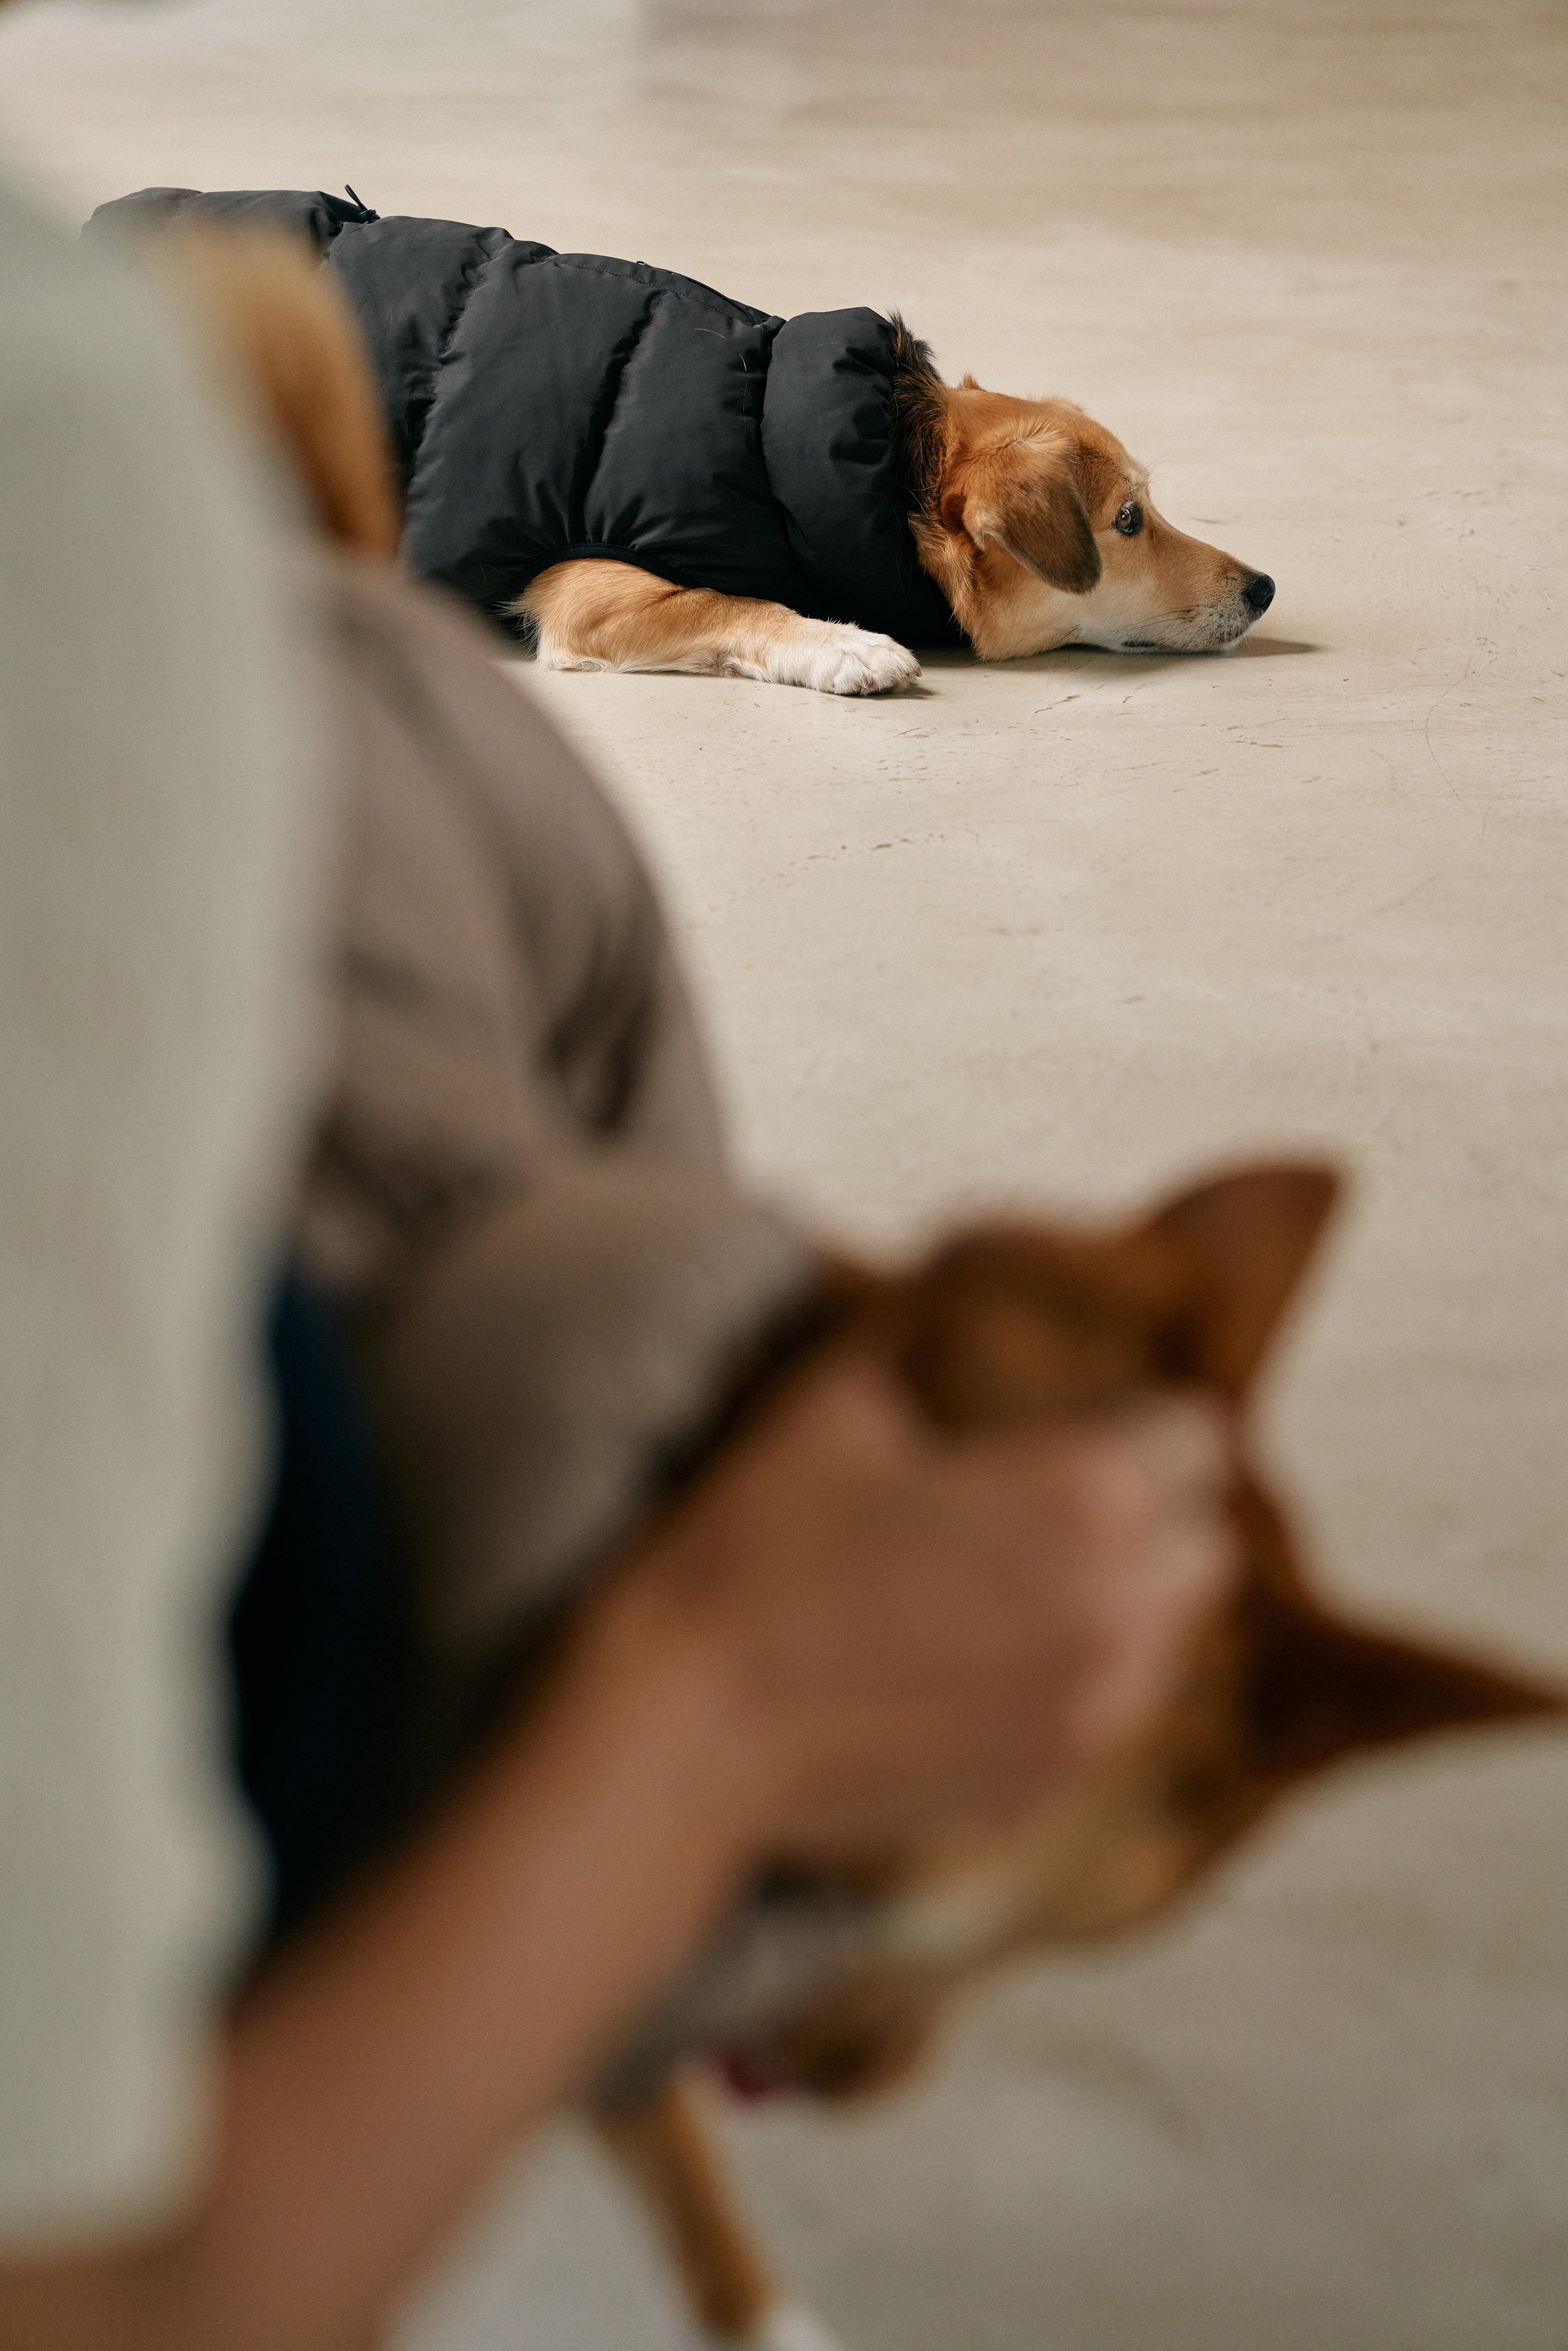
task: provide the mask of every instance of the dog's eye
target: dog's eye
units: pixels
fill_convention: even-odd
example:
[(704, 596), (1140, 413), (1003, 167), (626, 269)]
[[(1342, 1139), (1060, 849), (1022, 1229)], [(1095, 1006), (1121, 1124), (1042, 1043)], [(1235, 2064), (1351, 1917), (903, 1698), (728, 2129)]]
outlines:
[(1143, 528), (1144, 514), (1140, 504), (1134, 500), (1128, 500), (1121, 506), (1114, 519), (1114, 528), (1122, 535), (1130, 537), (1135, 535)]

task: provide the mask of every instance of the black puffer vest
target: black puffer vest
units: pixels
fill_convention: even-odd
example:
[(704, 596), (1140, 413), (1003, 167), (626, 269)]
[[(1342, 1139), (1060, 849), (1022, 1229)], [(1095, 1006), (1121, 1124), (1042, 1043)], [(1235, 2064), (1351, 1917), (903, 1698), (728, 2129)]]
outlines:
[(666, 270), (518, 241), (499, 227), (391, 216), (316, 192), (229, 193), (150, 189), (98, 208), (87, 233), (196, 214), (283, 226), (311, 237), (358, 313), (385, 400), (406, 496), (405, 559), (497, 618), (539, 572), (568, 557), (623, 559), (680, 584), (778, 601), (809, 615), (857, 623), (915, 646), (965, 642), (946, 601), (916, 560), (892, 446), (894, 329), (868, 308), (801, 314), (786, 323)]

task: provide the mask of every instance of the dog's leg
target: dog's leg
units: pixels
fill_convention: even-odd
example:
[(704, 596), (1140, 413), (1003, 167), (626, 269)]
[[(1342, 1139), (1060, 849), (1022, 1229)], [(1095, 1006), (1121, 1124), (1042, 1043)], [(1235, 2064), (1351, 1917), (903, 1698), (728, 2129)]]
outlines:
[(539, 663), (556, 668), (669, 669), (735, 674), (843, 695), (871, 695), (910, 683), (920, 674), (916, 659), (893, 639), (848, 625), (808, 619), (779, 604), (677, 586), (628, 564), (583, 559), (556, 565), (535, 580), (510, 611), (533, 624)]
[(608, 2144), (638, 2185), (673, 2255), (697, 2321), (716, 2341), (752, 2351), (839, 2351), (832, 2338), (810, 2313), (784, 2300), (778, 2282), (749, 2231), (705, 2125), (692, 2087), (673, 2077), (647, 2104), (596, 2117)]

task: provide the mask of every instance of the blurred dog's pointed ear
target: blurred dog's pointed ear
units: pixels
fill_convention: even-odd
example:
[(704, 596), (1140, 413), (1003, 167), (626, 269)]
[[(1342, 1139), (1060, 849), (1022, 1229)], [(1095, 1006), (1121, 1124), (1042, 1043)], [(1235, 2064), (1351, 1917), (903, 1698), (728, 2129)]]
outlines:
[(1250, 1384), (1317, 1246), (1341, 1187), (1334, 1174), (1323, 1165), (1281, 1164), (1251, 1169), (1206, 1184), (1179, 1196), (1148, 1222), (1149, 1233), (1176, 1242), (1194, 1265), (1198, 1285), (1193, 1309), (1194, 1373), (1232, 1395), (1241, 1395)]
[(950, 531), (964, 531), (978, 547), (994, 542), (1052, 586), (1081, 595), (1097, 585), (1103, 569), (1090, 518), (1075, 475), (1071, 444), (1063, 434), (1053, 433), (1015, 441), (975, 456), (941, 500), (941, 520)]
[(1562, 1717), (1568, 1708), (1563, 1692), (1495, 1667), (1385, 1634), (1369, 1632), (1321, 1614), (1291, 1623), (1288, 1637), (1272, 1643), (1253, 1663), (1249, 1700), (1254, 1767), (1264, 1778), (1291, 1782), (1351, 1755), (1445, 1731)]

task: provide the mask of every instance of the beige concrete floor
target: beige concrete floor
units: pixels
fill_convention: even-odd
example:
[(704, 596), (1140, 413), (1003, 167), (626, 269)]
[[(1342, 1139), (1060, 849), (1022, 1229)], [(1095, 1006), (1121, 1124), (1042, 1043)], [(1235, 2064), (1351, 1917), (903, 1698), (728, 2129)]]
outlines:
[[(664, 879), (701, 982), (747, 1163), (840, 1230), (894, 1241), (973, 1201), (1123, 1202), (1201, 1163), (1249, 1148), (1326, 1147), (1355, 1173), (1355, 1207), (1271, 1397), (1270, 1437), (1334, 1580), (1369, 1603), (1568, 1667), (1568, 1258), (1563, 682), (1564, 15), (1527, 2), (908, 5), (243, 0), (116, 11), (59, 4), (0, 32), (0, 113), (75, 208), (141, 183), (354, 185), (377, 207), (495, 221), (558, 245), (648, 257), (782, 311), (861, 301), (904, 308), (950, 373), (1078, 397), (1155, 464), (1163, 509), (1277, 575), (1277, 603), (1233, 655), (1152, 661), (1071, 652), (992, 671), (945, 658), (913, 695), (867, 705), (715, 680), (545, 679), (547, 704), (610, 774)], [(1449, 1751), (1342, 1782), (1300, 1812), (1183, 1923), (1136, 1949), (1036, 1970), (973, 2005), (929, 2088), (845, 2125), (785, 2113), (737, 2126), (738, 2158), (798, 2282), (860, 2351), (1561, 2351), (1568, 2327), (1568, 1755), (1540, 1736)], [(672, 2351), (684, 2338), (629, 2215), (570, 2137), (509, 2183), (408, 2325), (403, 2351)]]

